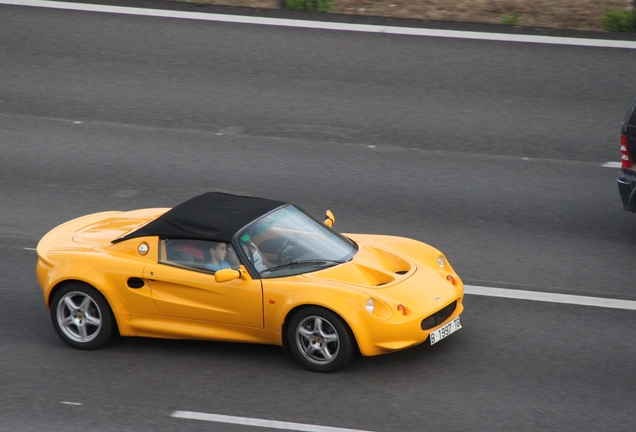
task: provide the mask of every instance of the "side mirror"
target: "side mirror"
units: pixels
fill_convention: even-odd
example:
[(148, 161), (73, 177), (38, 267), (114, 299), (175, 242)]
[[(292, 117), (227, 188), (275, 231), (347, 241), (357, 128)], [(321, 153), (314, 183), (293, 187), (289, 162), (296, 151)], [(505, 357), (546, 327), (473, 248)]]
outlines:
[(335, 222), (335, 217), (331, 210), (327, 210), (326, 212), (324, 224), (332, 228)]
[(215, 272), (214, 276), (217, 283), (221, 283), (226, 282), (237, 279), (241, 277), (241, 271), (232, 269), (223, 269)]

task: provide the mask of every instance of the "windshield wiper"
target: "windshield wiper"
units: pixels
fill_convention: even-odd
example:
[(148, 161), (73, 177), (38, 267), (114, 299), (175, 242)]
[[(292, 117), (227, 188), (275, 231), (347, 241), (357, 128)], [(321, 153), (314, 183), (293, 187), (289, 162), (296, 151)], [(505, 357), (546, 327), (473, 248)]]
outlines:
[(315, 264), (315, 265), (331, 263), (334, 265), (345, 263), (345, 261), (329, 260), (304, 260), (300, 261), (292, 261), (288, 263), (269, 268), (260, 273), (265, 273), (274, 271), (280, 269), (297, 265), (310, 265)]

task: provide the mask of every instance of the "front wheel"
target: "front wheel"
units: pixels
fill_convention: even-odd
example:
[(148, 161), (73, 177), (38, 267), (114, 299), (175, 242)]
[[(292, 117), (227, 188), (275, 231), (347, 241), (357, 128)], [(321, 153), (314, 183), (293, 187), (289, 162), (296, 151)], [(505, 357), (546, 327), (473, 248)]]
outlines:
[(75, 348), (89, 350), (98, 348), (104, 345), (112, 338), (114, 321), (110, 307), (104, 297), (94, 288), (80, 282), (68, 284), (57, 291), (51, 301), (50, 307), (52, 323), (57, 333), (66, 343)]
[(308, 307), (300, 311), (293, 316), (287, 331), (288, 345), (294, 356), (306, 369), (317, 372), (332, 372), (342, 367), (352, 359), (354, 352), (354, 339), (349, 329), (340, 317), (331, 311), (318, 307)]

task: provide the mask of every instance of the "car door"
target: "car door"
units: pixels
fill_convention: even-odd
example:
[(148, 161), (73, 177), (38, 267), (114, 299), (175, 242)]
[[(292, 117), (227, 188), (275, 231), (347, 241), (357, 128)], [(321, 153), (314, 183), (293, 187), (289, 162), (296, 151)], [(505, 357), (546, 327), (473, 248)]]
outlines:
[(159, 263), (146, 266), (144, 270), (144, 279), (148, 280), (154, 302), (164, 315), (172, 317), (244, 326), (255, 328), (263, 328), (263, 299), (261, 280), (244, 280), (240, 278), (222, 283), (217, 283), (213, 273)]

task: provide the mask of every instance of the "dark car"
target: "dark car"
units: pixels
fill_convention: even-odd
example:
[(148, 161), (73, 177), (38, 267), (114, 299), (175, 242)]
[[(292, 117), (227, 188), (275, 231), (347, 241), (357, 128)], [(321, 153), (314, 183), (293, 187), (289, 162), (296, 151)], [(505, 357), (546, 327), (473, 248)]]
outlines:
[(636, 157), (636, 100), (634, 100), (625, 117), (621, 130), (621, 151), (622, 167), (617, 179), (619, 191), (623, 204), (624, 210), (634, 212), (636, 212), (636, 172), (634, 166), (634, 157)]

